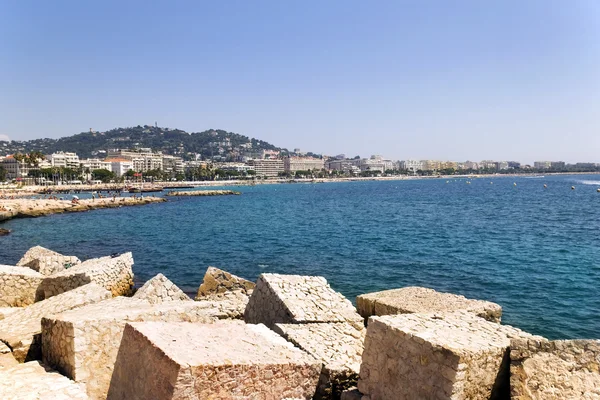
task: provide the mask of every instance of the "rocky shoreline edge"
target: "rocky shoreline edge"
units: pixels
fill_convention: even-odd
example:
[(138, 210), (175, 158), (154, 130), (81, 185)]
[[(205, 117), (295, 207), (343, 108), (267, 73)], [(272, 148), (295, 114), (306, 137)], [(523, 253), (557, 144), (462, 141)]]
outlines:
[(78, 199), (76, 203), (71, 200), (47, 199), (29, 199), (21, 198), (0, 200), (0, 222), (16, 218), (28, 218), (44, 216), (54, 214), (72, 212), (83, 212), (97, 209), (114, 208), (129, 206), (137, 206), (165, 202), (166, 199), (158, 197), (139, 197), (116, 197), (92, 199)]
[(497, 304), (419, 287), (407, 287), (357, 296), (356, 307), (321, 277), (264, 273), (255, 283), (209, 266), (194, 301), (161, 273), (136, 290), (133, 286), (133, 255), (128, 253), (83, 261), (37, 246), (29, 250), (15, 266), (0, 265), (0, 399), (57, 399), (313, 399), (373, 400), (384, 399), (595, 399), (600, 397), (600, 340), (550, 340), (501, 324), (502, 308)]

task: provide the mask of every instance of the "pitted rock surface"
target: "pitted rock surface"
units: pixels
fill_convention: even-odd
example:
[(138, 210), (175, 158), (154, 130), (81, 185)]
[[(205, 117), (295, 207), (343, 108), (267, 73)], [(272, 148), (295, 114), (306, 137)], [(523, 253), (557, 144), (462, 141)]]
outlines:
[(517, 400), (548, 400), (579, 399), (600, 400), (600, 340), (559, 340), (555, 341), (524, 339), (511, 340), (511, 398)]
[(28, 267), (46, 276), (55, 274), (73, 266), (80, 264), (81, 262), (76, 256), (65, 256), (53, 251), (40, 246), (35, 246), (28, 250), (18, 263), (17, 266)]
[(442, 314), (405, 314), (370, 318), (368, 327), (357, 390), (373, 399), (413, 399), (417, 398), (486, 400), (500, 393), (508, 393), (509, 361), (508, 354), (511, 338), (537, 338), (518, 329), (487, 321), (470, 313), (462, 311)]
[(27, 306), (34, 303), (36, 299), (36, 293), (45, 276), (30, 269), (16, 266), (0, 265), (0, 307), (20, 307)]
[(356, 311), (352, 303), (339, 293), (333, 290), (324, 277), (291, 275), (267, 274), (262, 274), (259, 278), (245, 311), (244, 318), (247, 323), (262, 323), (272, 328), (276, 323), (342, 322), (349, 323), (359, 330), (364, 329), (363, 319)]
[(227, 302), (183, 301), (176, 301), (152, 304), (144, 300), (124, 297), (117, 297), (99, 303), (63, 313), (55, 317), (42, 319), (42, 345), (44, 362), (77, 382), (84, 383), (88, 394), (92, 399), (105, 399), (107, 394), (112, 373), (126, 323), (131, 322), (152, 321), (209, 323), (221, 319), (229, 318), (232, 310), (226, 308), (233, 306)]
[(19, 364), (9, 367), (0, 370), (0, 398), (4, 400), (86, 400), (88, 398), (81, 386), (56, 372), (50, 370), (38, 361), (33, 361), (23, 364)]
[(357, 297), (357, 304), (358, 312), (365, 318), (375, 315), (377, 316), (412, 313), (449, 312), (465, 310), (493, 322), (501, 322), (502, 308), (498, 304), (487, 301), (468, 299), (464, 296), (440, 292), (428, 288), (418, 287), (404, 287), (406, 288), (395, 289), (361, 295)]
[(191, 301), (193, 300), (172, 282), (162, 274), (160, 273), (148, 281), (134, 294), (133, 298), (142, 299), (154, 304), (169, 301)]
[(339, 399), (343, 391), (356, 385), (360, 368), (366, 330), (359, 331), (353, 326), (347, 323), (308, 323), (306, 324), (276, 324), (273, 330), (295, 345), (323, 363), (319, 386), (315, 399)]
[(38, 298), (48, 298), (84, 285), (88, 283), (93, 282), (111, 292), (113, 296), (129, 295), (133, 287), (133, 259), (131, 253), (126, 253), (116, 257), (111, 256), (88, 260), (78, 265), (48, 277), (44, 279), (38, 291)]
[(196, 300), (200, 300), (207, 297), (212, 297), (234, 291), (238, 291), (249, 296), (256, 285), (254, 283), (214, 267), (208, 267), (204, 277), (203, 282), (199, 288), (197, 295)]
[(89, 284), (84, 286), (43, 301), (39, 302), (8, 315), (5, 319), (0, 320), (0, 340), (10, 345), (17, 360), (22, 362), (40, 358), (40, 345), (41, 319), (46, 316), (51, 316), (69, 310), (98, 302), (110, 298), (110, 292), (94, 284)]
[(239, 322), (222, 322), (211, 324), (168, 323), (147, 322), (127, 324), (108, 395), (109, 400), (123, 399), (138, 400), (151, 398), (155, 400), (178, 399), (242, 399), (275, 400), (290, 398), (299, 399), (311, 399), (315, 392), (321, 368), (321, 363), (292, 345), (263, 325), (252, 325)]

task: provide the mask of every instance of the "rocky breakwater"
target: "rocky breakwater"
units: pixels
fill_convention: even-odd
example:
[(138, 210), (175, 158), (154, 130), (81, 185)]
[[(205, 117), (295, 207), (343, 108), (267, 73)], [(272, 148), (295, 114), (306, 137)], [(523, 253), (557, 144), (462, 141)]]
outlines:
[(145, 205), (155, 203), (165, 202), (167, 199), (156, 197), (118, 197), (114, 198), (88, 199), (82, 199), (75, 202), (71, 200), (37, 199), (0, 199), (0, 221), (8, 220), (14, 218), (36, 217), (60, 213), (71, 212), (82, 212), (96, 209), (111, 208), (115, 208), (127, 206)]
[[(93, 262), (87, 261), (47, 277), (27, 267), (13, 267), (39, 274), (43, 280), (86, 266), (94, 272), (85, 286), (64, 285), (60, 292), (21, 308), (0, 309), (5, 319), (0, 320), (0, 398), (9, 400), (78, 398), (85, 399), (290, 399), (381, 400), (424, 399), (472, 400), (487, 399), (600, 399), (599, 341), (550, 341), (499, 323), (498, 309), (487, 304), (484, 313), (471, 300), (418, 287), (394, 292), (394, 312), (381, 316), (370, 315), (368, 325), (346, 298), (334, 291), (323, 277), (262, 274), (255, 284), (210, 266), (194, 302), (161, 273), (150, 280), (130, 298), (112, 290), (102, 277), (113, 276), (116, 264), (103, 257)], [(48, 254), (34, 249), (31, 254)], [(380, 296), (366, 296), (381, 299), (390, 295)]]
[(171, 191), (166, 194), (168, 196), (213, 196), (234, 195), (240, 195), (241, 193), (236, 191), (228, 190), (199, 190), (195, 191)]

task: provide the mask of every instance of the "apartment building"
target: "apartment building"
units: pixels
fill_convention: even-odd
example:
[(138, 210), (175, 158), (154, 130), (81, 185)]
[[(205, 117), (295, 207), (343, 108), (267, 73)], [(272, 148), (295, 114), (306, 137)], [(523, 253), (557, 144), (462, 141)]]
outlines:
[(305, 171), (312, 170), (310, 171), (320, 170), (324, 169), (325, 163), (323, 159), (314, 158), (310, 157), (287, 157), (283, 160), (284, 164), (284, 171), (287, 172), (294, 173), (298, 171)]
[(248, 165), (252, 166), (255, 171), (257, 176), (268, 177), (277, 177), (280, 173), (284, 172), (284, 161), (280, 159), (264, 159), (262, 160), (252, 160), (248, 161)]

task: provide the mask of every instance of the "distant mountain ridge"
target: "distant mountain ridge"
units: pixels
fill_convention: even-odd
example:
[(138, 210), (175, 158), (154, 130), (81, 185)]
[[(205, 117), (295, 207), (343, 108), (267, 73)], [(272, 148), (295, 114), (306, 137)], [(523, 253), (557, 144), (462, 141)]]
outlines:
[(146, 125), (137, 127), (117, 128), (103, 132), (84, 132), (71, 136), (55, 139), (38, 139), (23, 141), (0, 142), (0, 154), (28, 153), (32, 151), (40, 151), (47, 155), (58, 151), (73, 152), (77, 153), (80, 158), (88, 158), (100, 156), (108, 149), (147, 148), (187, 159), (193, 158), (193, 154), (200, 154), (203, 159), (221, 159), (230, 161), (239, 159), (243, 155), (258, 153), (264, 150), (285, 150), (264, 141), (219, 129), (212, 129), (201, 132), (189, 133), (183, 130), (158, 127)]

